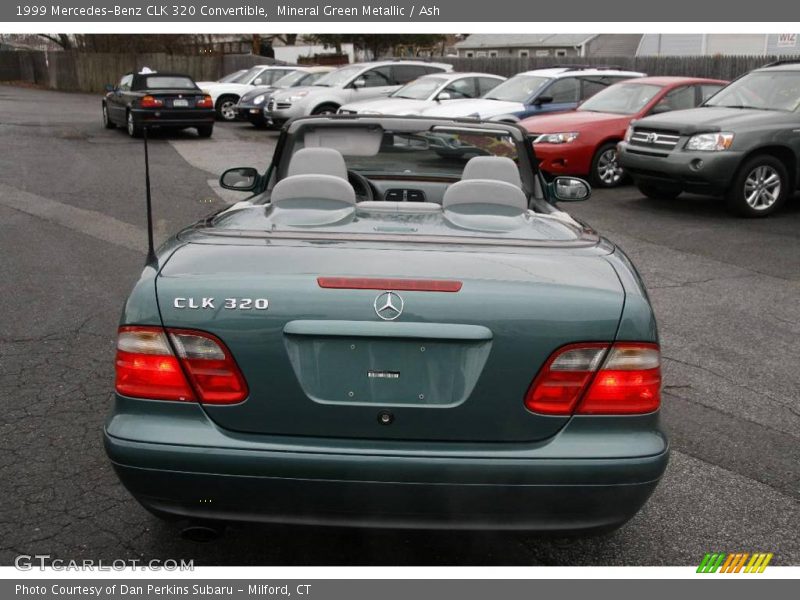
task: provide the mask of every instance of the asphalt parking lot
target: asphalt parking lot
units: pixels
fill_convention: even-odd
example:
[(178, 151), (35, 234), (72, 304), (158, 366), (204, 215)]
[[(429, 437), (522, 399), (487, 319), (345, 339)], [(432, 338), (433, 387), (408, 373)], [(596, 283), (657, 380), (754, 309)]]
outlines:
[[(145, 243), (142, 143), (101, 127), (99, 97), (0, 86), (0, 404), (0, 564), (10, 565), (18, 554), (45, 554), (64, 559), (194, 559), (197, 565), (295, 565), (318, 564), (367, 565), (696, 565), (706, 551), (774, 551), (773, 564), (800, 565), (800, 197), (768, 220), (743, 220), (728, 216), (720, 200), (689, 196), (666, 203), (645, 199), (632, 187), (596, 192), (590, 201), (567, 208), (624, 248), (641, 271), (651, 293), (661, 331), (664, 360), (664, 418), (673, 444), (672, 460), (661, 486), (640, 514), (611, 537), (583, 539), (483, 533), (380, 531), (277, 527), (236, 527), (220, 540), (204, 544), (187, 541), (139, 507), (118, 482), (102, 449), (101, 432), (113, 383), (114, 342), (119, 311), (143, 264)], [(193, 131), (153, 140), (151, 154), (157, 238), (161, 238), (231, 200), (214, 183), (220, 172), (229, 166), (266, 166), (277, 135), (242, 124), (219, 124), (210, 140), (198, 140)]]

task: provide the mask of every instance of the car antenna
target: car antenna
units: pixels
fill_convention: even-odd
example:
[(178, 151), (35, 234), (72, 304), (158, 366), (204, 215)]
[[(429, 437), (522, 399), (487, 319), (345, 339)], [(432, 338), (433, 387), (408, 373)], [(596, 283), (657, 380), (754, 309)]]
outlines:
[(148, 244), (146, 264), (154, 264), (156, 261), (156, 256), (154, 250), (152, 214), (151, 189), (149, 166), (148, 141), (148, 128), (145, 124), (143, 128), (143, 134), (145, 169), (146, 203)]

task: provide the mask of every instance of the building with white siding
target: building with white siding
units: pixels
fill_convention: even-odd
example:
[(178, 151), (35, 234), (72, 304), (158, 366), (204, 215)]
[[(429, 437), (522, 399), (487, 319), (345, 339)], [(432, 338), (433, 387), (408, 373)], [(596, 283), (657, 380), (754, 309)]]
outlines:
[(454, 45), (458, 57), (470, 58), (549, 57), (553, 58), (595, 56), (629, 56), (634, 54), (641, 38), (641, 34), (472, 34)]
[(636, 51), (636, 56), (652, 56), (741, 55), (800, 55), (800, 34), (721, 34), (713, 33), (711, 34), (643, 34)]

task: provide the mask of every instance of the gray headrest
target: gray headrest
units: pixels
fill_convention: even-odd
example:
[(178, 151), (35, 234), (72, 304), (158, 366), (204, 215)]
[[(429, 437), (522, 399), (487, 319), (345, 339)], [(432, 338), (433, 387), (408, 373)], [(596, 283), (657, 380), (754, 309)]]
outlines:
[(515, 162), (509, 158), (505, 157), (491, 156), (478, 156), (469, 160), (465, 166), (462, 175), (462, 180), (473, 180), (478, 179), (503, 181), (521, 188), (522, 186), (519, 170)]
[(522, 212), (526, 211), (528, 203), (525, 195), (520, 188), (510, 183), (503, 181), (484, 179), (471, 179), (457, 182), (449, 186), (445, 191), (442, 202), (443, 208), (447, 209), (455, 206), (472, 205), (488, 205), (508, 207), (516, 209)]
[(273, 206), (285, 208), (302, 205), (303, 208), (336, 208), (330, 206), (331, 202), (336, 204), (355, 205), (356, 199), (353, 187), (347, 180), (336, 176), (320, 174), (313, 174), (309, 175), (295, 175), (284, 178), (275, 185), (271, 193), (271, 202)]
[(287, 176), (316, 174), (327, 175), (347, 179), (347, 168), (342, 154), (336, 150), (329, 148), (319, 147), (317, 148), (303, 148), (294, 153), (291, 158), (288, 169)]

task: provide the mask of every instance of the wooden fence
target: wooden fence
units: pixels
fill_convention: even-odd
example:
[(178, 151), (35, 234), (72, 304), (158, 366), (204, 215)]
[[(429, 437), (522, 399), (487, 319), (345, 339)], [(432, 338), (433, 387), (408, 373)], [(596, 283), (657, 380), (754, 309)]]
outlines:
[[(63, 91), (100, 92), (105, 84), (115, 82), (126, 72), (147, 66), (156, 70), (187, 73), (199, 81), (215, 80), (228, 73), (258, 64), (272, 64), (274, 60), (260, 56), (246, 55), (107, 54), (103, 53), (53, 52), (0, 52), (0, 81), (24, 81)], [(436, 59), (452, 64), (455, 70), (484, 72), (508, 76), (524, 71), (551, 66), (582, 64), (589, 65), (610, 65), (654, 75), (698, 76), (730, 80), (774, 60), (790, 58), (771, 56), (663, 56), (643, 57), (622, 56), (601, 58), (586, 57), (557, 60), (542, 57), (464, 58), (447, 57)]]
[(753, 69), (776, 60), (784, 60), (794, 58), (800, 60), (800, 56), (795, 57), (757, 56), (625, 56), (599, 58), (595, 57), (573, 57), (559, 60), (545, 57), (457, 58), (444, 58), (458, 71), (468, 71), (485, 72), (509, 77), (520, 72), (541, 68), (576, 64), (602, 66), (610, 65), (623, 69), (647, 73), (649, 75), (706, 77), (727, 80), (733, 79)]
[(147, 66), (158, 71), (190, 74), (196, 81), (213, 81), (228, 73), (260, 64), (271, 64), (279, 62), (266, 57), (247, 55), (117, 54), (113, 53), (35, 52), (0, 52), (0, 81), (23, 81), (62, 91), (101, 92), (106, 84), (116, 82), (124, 73)]

